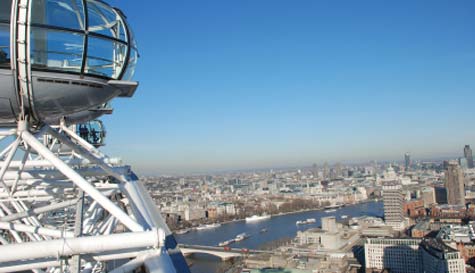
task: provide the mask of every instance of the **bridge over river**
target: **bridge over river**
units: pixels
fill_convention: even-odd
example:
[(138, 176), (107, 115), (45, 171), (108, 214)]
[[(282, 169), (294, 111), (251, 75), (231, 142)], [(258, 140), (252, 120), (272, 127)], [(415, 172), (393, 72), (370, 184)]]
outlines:
[(198, 245), (191, 245), (179, 244), (180, 249), (185, 256), (191, 255), (196, 253), (200, 253), (212, 255), (221, 258), (222, 260), (226, 260), (232, 258), (237, 257), (254, 254), (274, 254), (274, 251), (264, 250), (258, 250), (243, 248), (233, 248), (225, 246), (225, 247), (208, 246)]

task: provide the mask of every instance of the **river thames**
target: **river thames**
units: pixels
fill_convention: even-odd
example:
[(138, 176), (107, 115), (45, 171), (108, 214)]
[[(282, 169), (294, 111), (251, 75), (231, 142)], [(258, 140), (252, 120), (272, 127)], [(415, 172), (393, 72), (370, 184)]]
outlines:
[[(298, 231), (319, 227), (321, 224), (321, 218), (327, 216), (336, 216), (338, 220), (342, 220), (342, 216), (346, 215), (348, 219), (365, 215), (370, 216), (383, 217), (383, 206), (382, 202), (370, 202), (360, 204), (342, 207), (333, 212), (326, 212), (322, 210), (309, 211), (276, 216), (264, 221), (249, 223), (242, 221), (228, 223), (214, 229), (196, 231), (192, 231), (186, 234), (176, 235), (177, 241), (182, 244), (190, 244), (199, 245), (216, 246), (221, 242), (234, 238), (238, 234), (245, 233), (251, 237), (243, 241), (229, 245), (234, 248), (242, 248), (257, 249), (270, 242), (285, 238), (294, 238)], [(190, 259), (193, 264), (191, 268), (192, 273), (213, 273), (220, 264), (220, 260), (214, 257), (210, 257), (205, 255), (197, 255)], [(311, 224), (303, 225), (296, 225), (296, 221), (308, 219), (309, 218), (315, 218), (316, 222)], [(263, 229), (267, 229), (267, 232), (259, 232)]]

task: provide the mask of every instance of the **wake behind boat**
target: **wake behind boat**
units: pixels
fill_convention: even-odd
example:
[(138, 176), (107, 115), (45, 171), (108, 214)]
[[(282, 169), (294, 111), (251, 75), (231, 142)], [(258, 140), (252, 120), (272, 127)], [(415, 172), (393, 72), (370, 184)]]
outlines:
[(297, 221), (296, 224), (297, 225), (302, 225), (314, 223), (316, 222), (316, 219), (314, 218), (307, 218), (309, 219)]
[(213, 224), (209, 224), (196, 227), (196, 229), (197, 231), (211, 229), (216, 228), (221, 226), (221, 224), (217, 223)]
[(226, 246), (235, 242), (235, 239), (232, 239), (222, 242), (219, 243), (218, 246)]
[(242, 241), (250, 237), (250, 235), (248, 235), (245, 233), (240, 233), (242, 234), (238, 234), (235, 238), (234, 240), (237, 242)]
[(260, 216), (256, 215), (254, 215), (250, 217), (246, 217), (245, 220), (247, 222), (255, 222), (260, 221), (267, 220), (271, 218), (271, 215), (264, 215)]

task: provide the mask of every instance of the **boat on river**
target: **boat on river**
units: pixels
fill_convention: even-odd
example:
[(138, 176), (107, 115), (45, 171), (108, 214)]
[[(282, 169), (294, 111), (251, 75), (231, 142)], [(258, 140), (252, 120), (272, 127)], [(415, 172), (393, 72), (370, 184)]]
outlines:
[(255, 222), (260, 221), (267, 220), (271, 218), (271, 215), (265, 215), (257, 216), (259, 215), (254, 215), (250, 217), (246, 217), (245, 220), (247, 222)]
[(197, 227), (196, 228), (197, 232), (198, 231), (202, 230), (213, 229), (221, 226), (221, 224), (217, 223), (213, 224), (202, 225)]
[(316, 222), (316, 219), (314, 218), (309, 218), (305, 220), (300, 220), (296, 222), (296, 225), (304, 225), (314, 223)]
[(235, 238), (234, 240), (237, 242), (242, 241), (250, 237), (250, 236), (245, 233), (240, 233), (242, 234), (238, 234)]
[(219, 246), (226, 246), (231, 244), (235, 242), (235, 239), (229, 239), (231, 240), (227, 240), (223, 242), (221, 242), (217, 245)]

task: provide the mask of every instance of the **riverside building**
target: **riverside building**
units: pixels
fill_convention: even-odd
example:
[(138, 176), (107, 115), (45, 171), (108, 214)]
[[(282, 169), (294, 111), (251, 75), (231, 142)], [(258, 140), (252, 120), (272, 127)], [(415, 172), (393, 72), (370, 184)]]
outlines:
[(379, 272), (386, 270), (392, 273), (461, 273), (465, 272), (465, 263), (459, 251), (446, 244), (442, 240), (434, 239), (401, 239), (379, 238), (367, 238), (365, 244), (365, 272)]
[(451, 205), (460, 205), (465, 206), (465, 196), (464, 179), (464, 175), (462, 170), (456, 161), (450, 161), (447, 168), (446, 175), (446, 184), (448, 204)]
[(379, 272), (386, 269), (393, 273), (422, 273), (421, 256), (418, 250), (419, 248), (420, 240), (416, 239), (400, 239), (378, 238), (367, 238), (365, 245), (365, 254), (366, 272)]
[(383, 185), (383, 193), (384, 215), (385, 223), (389, 226), (393, 227), (394, 230), (403, 230), (405, 225), (404, 224), (405, 221), (403, 211), (404, 198), (401, 192), (401, 185), (396, 181), (386, 181)]

